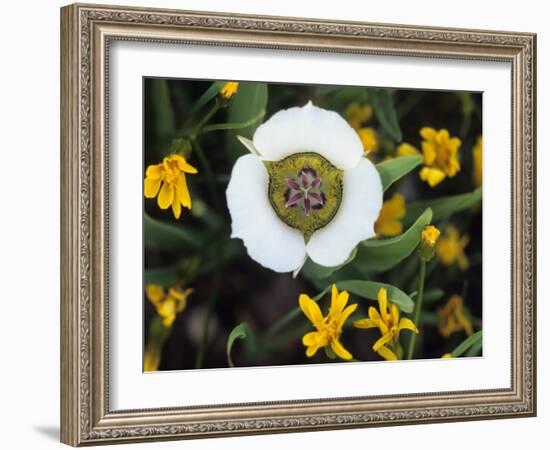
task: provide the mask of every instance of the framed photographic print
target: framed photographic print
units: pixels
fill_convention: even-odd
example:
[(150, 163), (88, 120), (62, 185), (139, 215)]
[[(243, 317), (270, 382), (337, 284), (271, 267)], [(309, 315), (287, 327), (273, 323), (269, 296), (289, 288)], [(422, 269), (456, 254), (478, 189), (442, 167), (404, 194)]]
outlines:
[(467, 30), (73, 4), (61, 9), (62, 103), (62, 317), (61, 440), (69, 445), (81, 445), (527, 416), (536, 414), (535, 283), (535, 72), (536, 42), (534, 34)]

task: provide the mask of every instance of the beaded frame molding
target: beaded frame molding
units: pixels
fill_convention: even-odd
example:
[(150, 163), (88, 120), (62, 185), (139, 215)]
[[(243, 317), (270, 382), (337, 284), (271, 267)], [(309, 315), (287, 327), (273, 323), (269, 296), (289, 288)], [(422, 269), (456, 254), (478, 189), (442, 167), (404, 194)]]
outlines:
[[(535, 334), (536, 264), (536, 185), (535, 136), (536, 34), (423, 27), (215, 13), (75, 4), (61, 8), (61, 441), (74, 446), (141, 441), (320, 430), (328, 429), (529, 416), (536, 415), (536, 338)], [(328, 52), (507, 62), (511, 64), (512, 78), (511, 156), (512, 160), (512, 211), (511, 386), (507, 389), (292, 401), (147, 410), (113, 411), (109, 408), (108, 363), (108, 212), (108, 69), (109, 45), (114, 40), (124, 40)]]

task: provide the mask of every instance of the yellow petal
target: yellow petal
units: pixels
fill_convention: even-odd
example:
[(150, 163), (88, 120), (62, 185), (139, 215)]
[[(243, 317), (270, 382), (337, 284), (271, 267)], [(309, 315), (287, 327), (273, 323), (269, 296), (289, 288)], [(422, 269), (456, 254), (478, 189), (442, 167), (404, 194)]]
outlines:
[(420, 155), (420, 151), (413, 146), (407, 143), (403, 143), (398, 146), (396, 150), (396, 154), (399, 156), (413, 156)]
[(373, 306), (369, 307), (368, 314), (370, 319), (377, 322), (381, 321), (382, 319), (379, 313)]
[(375, 224), (375, 231), (377, 235), (382, 236), (390, 237), (392, 236), (396, 236), (402, 233), (403, 228), (403, 224), (399, 220), (395, 219), (388, 219), (386, 218), (382, 220), (378, 220)]
[(357, 304), (353, 304), (348, 306), (348, 307), (344, 309), (339, 318), (337, 324), (337, 330), (340, 330), (351, 314), (356, 310), (358, 305)]
[(378, 354), (386, 360), (398, 360), (398, 359), (395, 353), (393, 352), (388, 348), (384, 346), (382, 346), (377, 352)]
[(397, 306), (398, 305), (392, 304), (390, 309), (391, 313), (391, 316), (393, 324), (398, 324), (399, 322), (399, 310)]
[(462, 144), (461, 140), (457, 137), (450, 138), (447, 144), (453, 153), (456, 153)]
[(422, 147), (424, 159), (424, 164), (428, 165), (432, 165), (434, 162), (436, 158), (437, 154), (435, 146), (431, 142), (423, 141), (422, 143)]
[(425, 167), (420, 170), (420, 178), (428, 183), (430, 187), (434, 187), (440, 183), (446, 176), (444, 172), (438, 169)]
[(337, 315), (341, 314), (347, 303), (349, 298), (349, 294), (346, 290), (339, 293), (336, 289), (336, 296), (333, 289), (333, 294), (331, 302), (331, 306), (330, 310), (332, 315)]
[(156, 180), (161, 179), (163, 172), (163, 168), (162, 164), (159, 164), (155, 165), (151, 165), (147, 167), (146, 172), (146, 178), (151, 178), (149, 179)]
[(378, 322), (370, 319), (369, 318), (365, 318), (356, 321), (353, 323), (354, 327), (362, 329), (377, 328), (378, 326)]
[(182, 159), (178, 159), (177, 164), (178, 162), (178, 168), (182, 171), (190, 174), (194, 174), (198, 173), (198, 170), (193, 166), (186, 162), (185, 159), (181, 158)]
[(317, 345), (320, 339), (319, 338), (319, 333), (315, 331), (307, 333), (302, 337), (302, 343), (306, 346), (312, 346)]
[(418, 334), (420, 332), (419, 331), (415, 324), (409, 319), (404, 317), (399, 321), (399, 325), (398, 330), (406, 329), (410, 330)]
[(176, 197), (177, 201), (181, 202), (181, 204), (189, 209), (192, 207), (191, 199), (187, 185), (186, 179), (184, 175), (180, 174), (181, 175), (177, 178), (176, 185)]
[(161, 189), (157, 199), (159, 207), (162, 209), (166, 209), (170, 207), (174, 199), (174, 188), (170, 185), (168, 183), (164, 182)]
[(179, 219), (181, 212), (182, 207), (181, 206), (181, 202), (175, 199), (173, 203), (172, 204), (172, 210), (174, 215), (176, 219)]
[(309, 346), (306, 350), (306, 356), (309, 357), (313, 357), (316, 353), (320, 347), (315, 345), (313, 346)]
[(168, 328), (172, 325), (175, 319), (176, 315), (176, 306), (174, 301), (165, 301), (158, 309), (158, 314), (162, 317), (163, 321), (163, 325)]
[(165, 298), (165, 294), (164, 289), (162, 286), (155, 284), (149, 284), (145, 286), (145, 290), (147, 298), (154, 304), (156, 304), (160, 302)]
[(420, 129), (420, 136), (428, 141), (435, 141), (437, 136), (437, 134), (436, 130), (430, 127), (424, 127)]
[(317, 303), (304, 293), (299, 296), (299, 303), (300, 307), (306, 316), (313, 324), (318, 329), (323, 323), (323, 316), (321, 311)]
[(386, 333), (380, 338), (376, 341), (372, 348), (373, 348), (374, 351), (377, 351), (388, 342), (390, 341), (392, 336), (391, 335), (390, 333)]
[(364, 151), (369, 152), (376, 152), (379, 148), (379, 144), (376, 132), (373, 128), (369, 127), (365, 128), (360, 128), (357, 132), (363, 146)]
[(450, 135), (448, 130), (446, 129), (441, 129), (436, 135), (436, 141), (441, 144), (446, 146), (450, 138)]
[(349, 360), (353, 357), (351, 353), (343, 347), (343, 346), (338, 339), (332, 339), (330, 344), (331, 348), (334, 352), (336, 355), (345, 360)]
[(399, 193), (395, 193), (390, 200), (385, 201), (382, 208), (387, 216), (395, 218), (403, 218), (406, 213), (404, 196)]
[(152, 179), (148, 177), (144, 179), (144, 196), (147, 198), (153, 198), (157, 195), (160, 188), (161, 183), (161, 179)]
[(378, 292), (378, 300), (380, 313), (381, 317), (385, 320), (387, 320), (387, 290), (384, 288), (380, 288)]

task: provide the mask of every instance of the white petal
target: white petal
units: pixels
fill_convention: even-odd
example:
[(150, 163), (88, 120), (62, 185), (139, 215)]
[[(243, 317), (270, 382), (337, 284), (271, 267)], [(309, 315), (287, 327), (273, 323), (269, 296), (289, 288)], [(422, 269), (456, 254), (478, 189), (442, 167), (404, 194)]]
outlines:
[(383, 201), (383, 190), (379, 174), (374, 165), (367, 159), (363, 158), (356, 168), (344, 172), (343, 200), (335, 217), (328, 225), (314, 233), (308, 243), (306, 250), (309, 257), (318, 264), (329, 267), (337, 266), (344, 263), (358, 243), (375, 235), (374, 224), (378, 217)]
[(301, 233), (282, 222), (275, 213), (269, 201), (267, 193), (268, 187), (268, 173), (260, 158), (254, 155), (250, 154), (241, 157), (237, 160), (233, 168), (231, 178), (226, 191), (227, 203), (232, 221), (232, 237), (242, 239), (250, 257), (263, 266), (277, 272), (291, 272), (300, 267), (305, 258), (305, 242)]
[(316, 152), (323, 156), (335, 166), (341, 169), (350, 169), (356, 166), (363, 154), (363, 149), (360, 139), (355, 131), (338, 113), (317, 107), (310, 102), (303, 107), (296, 107), (279, 111), (257, 129), (253, 138), (254, 144), (265, 160), (272, 161), (277, 161), (294, 153), (308, 151)]

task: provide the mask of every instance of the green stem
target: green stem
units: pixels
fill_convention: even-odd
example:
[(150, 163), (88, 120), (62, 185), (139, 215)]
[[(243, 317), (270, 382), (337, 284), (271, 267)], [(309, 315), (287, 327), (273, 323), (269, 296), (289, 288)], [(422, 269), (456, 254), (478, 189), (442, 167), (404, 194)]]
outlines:
[[(426, 262), (421, 258), (420, 265), (420, 272), (418, 282), (418, 294), (413, 313), (413, 322), (418, 326), (423, 299), (424, 293), (424, 289), (426, 270)], [(412, 359), (413, 357), (414, 349), (416, 341), (416, 333), (413, 333), (410, 339), (407, 354), (407, 359)]]
[(220, 104), (217, 100), (209, 111), (203, 117), (192, 129), (189, 137), (193, 140), (200, 134), (203, 128), (206, 124), (214, 115), (220, 108)]
[[(199, 348), (195, 362), (195, 368), (199, 369), (203, 367), (204, 357), (209, 337), (209, 329), (211, 320), (218, 301), (219, 288), (221, 276), (221, 263), (217, 263), (208, 299), (207, 309), (207, 313), (203, 323), (203, 329)], [(221, 247), (220, 250), (217, 260), (218, 262), (221, 257)]]
[(216, 184), (217, 183), (216, 178), (209, 161), (204, 151), (198, 141), (194, 140), (193, 143), (194, 148), (200, 161), (205, 173), (206, 179), (212, 200), (214, 206), (217, 211), (221, 211), (221, 206), (218, 199), (217, 195)]

